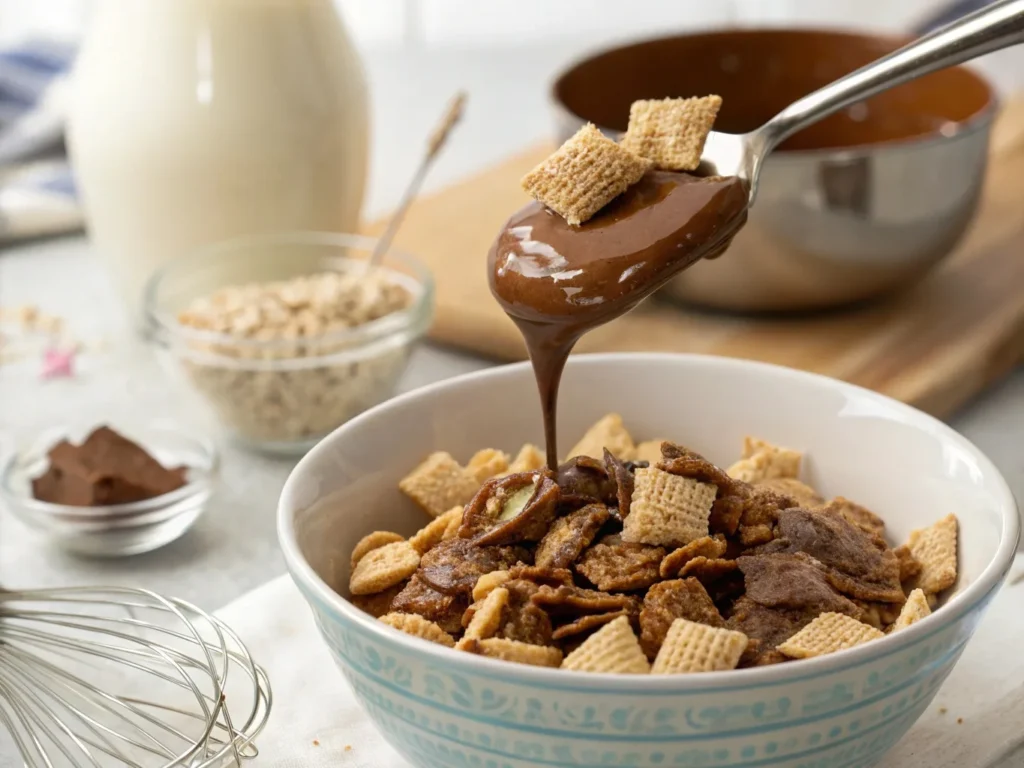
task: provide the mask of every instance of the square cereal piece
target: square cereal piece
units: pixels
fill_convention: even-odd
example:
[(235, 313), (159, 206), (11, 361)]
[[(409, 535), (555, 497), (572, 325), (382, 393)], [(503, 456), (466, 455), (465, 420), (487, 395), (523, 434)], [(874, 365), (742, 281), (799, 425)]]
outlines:
[(623, 461), (628, 461), (633, 459), (636, 450), (634, 442), (624, 424), (621, 416), (616, 413), (610, 413), (603, 417), (590, 427), (579, 441), (570, 451), (566, 458), (570, 459), (579, 456), (586, 456), (603, 461), (605, 447), (617, 458)]
[(911, 531), (907, 544), (911, 554), (921, 565), (921, 572), (913, 586), (921, 589), (927, 596), (936, 595), (952, 586), (956, 582), (957, 572), (957, 547), (958, 521), (954, 514), (949, 514), (928, 528)]
[(885, 636), (881, 631), (844, 614), (828, 612), (821, 614), (806, 626), (777, 647), (778, 651), (791, 658), (798, 659), (809, 658), (851, 648)]
[(562, 652), (558, 647), (531, 644), (520, 641), (503, 638), (490, 638), (482, 640), (463, 640), (457, 645), (457, 649), (505, 661), (538, 666), (557, 667), (561, 664), (563, 656)]
[(709, 535), (709, 515), (717, 494), (717, 486), (678, 476), (653, 467), (636, 469), (629, 514), (624, 523), (622, 537), (623, 541), (673, 547), (678, 547)]
[(542, 469), (546, 463), (546, 459), (544, 454), (537, 446), (527, 443), (522, 446), (520, 450), (512, 461), (508, 468), (508, 473), (512, 474), (532, 471)]
[(911, 593), (891, 629), (894, 632), (908, 627), (931, 614), (931, 610), (929, 606), (927, 598), (921, 589), (915, 589)]
[(744, 440), (742, 458), (727, 469), (728, 476), (741, 481), (751, 483), (778, 478), (795, 478), (799, 475), (802, 453), (788, 448), (780, 447), (759, 439), (747, 436)]
[(709, 626), (684, 619), (676, 619), (672, 624), (651, 669), (652, 674), (677, 674), (732, 670), (736, 668), (749, 642), (747, 636), (741, 632)]
[(481, 640), (493, 637), (499, 629), (504, 611), (509, 601), (509, 590), (503, 587), (496, 587), (489, 592), (476, 609), (465, 631), (464, 639)]
[(467, 465), (467, 469), (473, 473), (478, 482), (482, 484), (487, 480), (508, 470), (510, 457), (504, 452), (494, 449), (481, 449), (471, 458)]
[(622, 140), (622, 146), (639, 156), (651, 160), (658, 168), (677, 171), (691, 171), (698, 168), (707, 137), (711, 130), (722, 103), (721, 97), (713, 95), (703, 97), (683, 98), (669, 98), (658, 100), (640, 100), (632, 102), (627, 132)]
[(572, 226), (579, 226), (638, 181), (650, 167), (650, 162), (633, 154), (605, 136), (592, 124), (588, 123), (543, 162), (522, 178), (521, 185), (525, 191), (560, 215)]
[(575, 671), (623, 674), (646, 674), (650, 672), (650, 665), (626, 616), (620, 616), (600, 629), (589, 637), (562, 661), (562, 668)]
[(402, 540), (375, 548), (359, 558), (350, 576), (349, 588), (352, 595), (366, 595), (380, 592), (394, 586), (410, 577), (419, 568), (420, 556), (408, 541)]
[(464, 507), (456, 506), (443, 514), (435, 518), (410, 538), (409, 542), (420, 555), (424, 554), (443, 540), (445, 533), (450, 525), (460, 526), (462, 520)]
[(433, 517), (438, 517), (454, 507), (468, 503), (480, 486), (473, 473), (460, 465), (449, 453), (441, 451), (430, 454), (427, 459), (399, 482), (399, 489)]
[(382, 616), (379, 620), (392, 627), (413, 636), (452, 648), (455, 647), (455, 642), (451, 635), (446, 632), (436, 624), (416, 614), (410, 614), (394, 612)]
[(493, 590), (500, 587), (512, 579), (508, 570), (498, 570), (481, 575), (478, 579), (472, 591), (472, 596), (474, 601), (484, 600)]

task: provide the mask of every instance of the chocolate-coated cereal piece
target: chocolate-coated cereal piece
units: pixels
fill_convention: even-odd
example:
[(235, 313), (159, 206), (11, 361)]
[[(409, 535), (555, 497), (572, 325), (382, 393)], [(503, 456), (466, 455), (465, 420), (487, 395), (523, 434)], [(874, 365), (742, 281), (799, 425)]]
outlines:
[(535, 554), (535, 564), (542, 567), (559, 568), (568, 568), (591, 543), (600, 529), (609, 518), (609, 509), (603, 504), (589, 504), (564, 516), (557, 518), (537, 547)]
[(492, 571), (505, 570), (518, 562), (527, 560), (530, 554), (520, 547), (479, 546), (468, 540), (460, 537), (447, 541), (442, 541), (421, 557), (418, 575), (432, 587), (442, 593), (469, 597), (480, 576)]
[(660, 579), (659, 566), (666, 553), (665, 548), (625, 542), (610, 544), (603, 540), (584, 552), (581, 558), (576, 564), (576, 570), (602, 591), (627, 591), (645, 589)]
[(414, 613), (435, 623), (445, 631), (454, 635), (462, 631), (462, 617), (468, 605), (468, 599), (464, 596), (445, 595), (434, 589), (418, 575), (414, 575), (404, 589), (395, 596), (390, 609), (395, 612)]
[(695, 578), (659, 582), (651, 587), (645, 596), (639, 618), (641, 633), (641, 645), (650, 659), (655, 658), (673, 621), (681, 618), (718, 627), (725, 627), (725, 622), (704, 587)]
[(628, 619), (632, 618), (630, 612), (625, 610), (615, 611), (602, 614), (589, 614), (578, 617), (567, 623), (559, 626), (553, 632), (552, 639), (557, 641), (577, 635), (586, 633), (595, 628), (623, 617)]
[(659, 568), (661, 577), (667, 579), (677, 577), (684, 566), (690, 561), (697, 557), (703, 557), (709, 559), (715, 559), (723, 557), (727, 550), (727, 543), (724, 536), (717, 534), (713, 536), (707, 536), (697, 539), (669, 553), (662, 562)]

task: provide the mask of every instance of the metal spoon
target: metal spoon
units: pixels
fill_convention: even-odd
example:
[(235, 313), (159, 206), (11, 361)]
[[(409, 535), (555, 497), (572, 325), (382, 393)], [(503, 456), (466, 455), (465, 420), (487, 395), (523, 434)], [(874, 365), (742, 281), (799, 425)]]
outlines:
[(796, 101), (760, 127), (746, 134), (711, 133), (708, 137), (702, 155), (701, 169), (713, 175), (736, 176), (748, 181), (751, 204), (755, 199), (759, 174), (765, 157), (788, 136), (852, 104), (915, 78), (1024, 41), (1024, 0), (1002, 0), (918, 39), (898, 50)]

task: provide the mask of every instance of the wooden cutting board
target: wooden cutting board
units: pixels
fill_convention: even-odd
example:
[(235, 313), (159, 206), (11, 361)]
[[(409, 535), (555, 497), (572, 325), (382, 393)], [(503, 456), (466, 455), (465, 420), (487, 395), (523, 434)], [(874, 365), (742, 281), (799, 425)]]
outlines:
[[(589, 334), (577, 345), (576, 352), (621, 351), (697, 352), (766, 361), (833, 376), (882, 392), (940, 416), (950, 412), (1015, 366), (1024, 355), (1024, 98), (1009, 102), (997, 123), (982, 204), (970, 232), (954, 254), (913, 288), (884, 302), (855, 310), (794, 319), (757, 319), (692, 312), (651, 300), (630, 314)], [(437, 284), (436, 319), (429, 335), (436, 341), (500, 359), (523, 359), (526, 353), (517, 331), (490, 296), (484, 266), (489, 245), (509, 215), (526, 201), (517, 181), (552, 149), (540, 145), (458, 184), (415, 202), (396, 239), (396, 246), (422, 258), (433, 271)], [(368, 233), (380, 233), (384, 220), (367, 226)]]

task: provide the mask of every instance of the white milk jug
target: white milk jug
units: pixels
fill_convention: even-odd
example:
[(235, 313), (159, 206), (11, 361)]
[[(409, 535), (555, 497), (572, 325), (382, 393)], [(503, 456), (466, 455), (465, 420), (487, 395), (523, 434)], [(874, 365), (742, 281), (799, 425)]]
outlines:
[[(206, 244), (252, 233), (287, 230), (352, 231), (357, 228), (366, 175), (368, 124), (366, 88), (361, 63), (331, 0), (100, 0), (73, 74), (69, 127), (69, 148), (94, 248), (123, 294), (133, 319), (138, 318), (144, 284), (153, 270)], [(249, 279), (243, 264), (236, 280)]]

